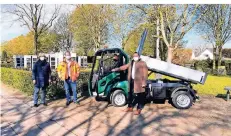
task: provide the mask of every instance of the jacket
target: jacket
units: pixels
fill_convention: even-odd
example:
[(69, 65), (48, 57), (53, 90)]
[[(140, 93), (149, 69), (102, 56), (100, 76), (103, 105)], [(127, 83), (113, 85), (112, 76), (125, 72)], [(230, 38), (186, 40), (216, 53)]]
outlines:
[(50, 64), (48, 62), (39, 60), (34, 64), (32, 71), (32, 80), (36, 80), (35, 86), (40, 88), (43, 87), (47, 87), (49, 84), (49, 80), (51, 77), (51, 71)]
[[(57, 69), (58, 75), (60, 79), (64, 81), (64, 80), (68, 79), (68, 63), (66, 61), (62, 61), (58, 66)], [(70, 70), (70, 78), (72, 82), (73, 80), (73, 82), (77, 80), (79, 76), (80, 71), (80, 67), (78, 63), (75, 61), (71, 61), (70, 68), (71, 72)]]
[(146, 64), (147, 63), (141, 60), (140, 60), (136, 62), (132, 61), (132, 62), (120, 67), (119, 69), (121, 70), (125, 70), (128, 69), (128, 80), (130, 83), (132, 76), (131, 77), (132, 71), (132, 63), (136, 63), (135, 65), (135, 69), (134, 86), (134, 93), (141, 93), (145, 92), (145, 88), (142, 87), (142, 85), (145, 85), (146, 87), (146, 83), (148, 75), (148, 69)]

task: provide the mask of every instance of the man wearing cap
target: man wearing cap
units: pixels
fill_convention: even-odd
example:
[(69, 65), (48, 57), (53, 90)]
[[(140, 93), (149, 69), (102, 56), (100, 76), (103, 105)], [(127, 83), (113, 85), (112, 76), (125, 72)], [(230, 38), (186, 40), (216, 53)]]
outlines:
[(32, 78), (34, 86), (34, 91), (33, 95), (34, 103), (34, 107), (38, 107), (38, 96), (40, 89), (41, 91), (41, 104), (44, 104), (42, 105), (47, 106), (46, 99), (46, 89), (51, 81), (51, 69), (49, 64), (46, 60), (45, 54), (41, 53), (40, 53), (38, 57), (39, 57), (35, 64), (34, 65), (32, 71)]
[(71, 89), (73, 93), (73, 99), (74, 103), (79, 104), (79, 102), (77, 100), (77, 80), (79, 76), (80, 72), (80, 67), (77, 62), (72, 60), (71, 58), (71, 54), (70, 52), (66, 52), (65, 55), (65, 59), (58, 65), (57, 70), (59, 78), (64, 81), (64, 85), (66, 96), (66, 106), (68, 106), (70, 104), (71, 100), (70, 96), (69, 89)]

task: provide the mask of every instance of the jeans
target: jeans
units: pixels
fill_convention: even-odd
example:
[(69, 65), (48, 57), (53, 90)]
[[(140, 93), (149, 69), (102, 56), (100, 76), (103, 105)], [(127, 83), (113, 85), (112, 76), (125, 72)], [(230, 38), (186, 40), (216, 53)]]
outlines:
[(35, 86), (34, 89), (34, 93), (33, 97), (34, 101), (34, 104), (37, 104), (38, 102), (38, 95), (41, 88), (42, 93), (41, 91), (41, 103), (44, 104), (46, 103), (46, 99), (45, 101), (46, 97), (46, 87), (39, 88)]
[(136, 107), (134, 106), (138, 103), (137, 109), (141, 109), (140, 110), (144, 108), (145, 100), (145, 93), (137, 93), (136, 92), (135, 97), (132, 103), (132, 107)]
[(70, 91), (69, 93), (70, 87), (73, 93), (73, 101), (76, 102), (77, 102), (77, 83), (75, 80), (74, 82), (70, 80), (72, 79), (69, 78), (64, 81), (64, 85), (66, 96), (67, 101), (70, 102), (71, 100), (70, 95)]

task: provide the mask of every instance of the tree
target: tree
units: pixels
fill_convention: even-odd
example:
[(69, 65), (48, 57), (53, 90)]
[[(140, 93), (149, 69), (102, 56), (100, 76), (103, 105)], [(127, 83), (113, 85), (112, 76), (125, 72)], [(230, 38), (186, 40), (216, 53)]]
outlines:
[(70, 26), (69, 15), (65, 13), (64, 13), (60, 15), (56, 23), (55, 23), (53, 31), (56, 33), (57, 37), (57, 44), (56, 48), (63, 51), (70, 50), (70, 48), (72, 48), (74, 40), (73, 42), (73, 34), (70, 29)]
[(49, 29), (52, 25), (54, 21), (58, 16), (58, 14), (60, 10), (60, 6), (55, 5), (54, 11), (53, 12), (49, 18), (45, 10), (45, 5), (41, 4), (31, 4), (27, 5), (27, 4), (20, 5), (16, 4), (17, 5), (11, 5), (4, 9), (6, 10), (2, 12), (11, 14), (16, 16), (17, 18), (14, 20), (12, 21), (18, 21), (23, 25), (21, 26), (26, 26), (29, 30), (33, 32), (33, 42), (35, 50), (34, 53), (36, 54), (38, 53), (39, 39), (41, 35)]
[(7, 53), (4, 49), (1, 53), (1, 60), (3, 61), (7, 61)]
[[(149, 28), (149, 30), (154, 27), (150, 26), (148, 25), (150, 24), (144, 24), (142, 25), (138, 28), (132, 31), (130, 37), (130, 38), (127, 42), (124, 47), (124, 49), (131, 57), (134, 52), (135, 52), (137, 47), (138, 47), (139, 41), (141, 37), (142, 31), (143, 33), (144, 28)], [(148, 33), (146, 40), (144, 44), (144, 49), (142, 53), (142, 55), (153, 56), (153, 50), (156, 48), (153, 48), (153, 44), (152, 39), (153, 39), (151, 33)]]
[(208, 48), (210, 47), (207, 45), (196, 45), (192, 47), (193, 51), (196, 57), (197, 56), (199, 55)]
[(177, 47), (178, 49), (179, 44), (187, 33), (198, 23), (206, 11), (207, 10), (205, 10), (199, 14), (201, 15), (196, 16), (197, 11), (200, 6), (198, 5), (166, 5), (158, 7), (158, 15), (160, 18), (160, 25), (161, 37), (168, 48), (168, 56), (167, 61), (170, 62), (172, 61), (172, 56), (173, 52)]
[(116, 40), (120, 42), (123, 50), (126, 44), (129, 40), (131, 38), (132, 34), (131, 32), (135, 32), (133, 30), (137, 29), (144, 21), (145, 13), (140, 11), (141, 10), (136, 10), (138, 9), (133, 7), (136, 5), (114, 5), (113, 7), (113, 11), (114, 9), (116, 13), (113, 20), (113, 40)]
[[(101, 47), (101, 46), (105, 44), (108, 38), (108, 26), (111, 21), (113, 18), (114, 13), (110, 5), (79, 5), (71, 15), (70, 19), (70, 23), (71, 29), (77, 42), (79, 42), (78, 40), (82, 39), (87, 39), (93, 42), (94, 48), (97, 49)], [(90, 43), (89, 46), (91, 46)]]
[[(207, 9), (208, 10), (206, 14), (203, 16), (202, 20), (198, 26), (198, 27), (200, 30), (199, 32), (203, 34), (203, 36), (207, 41), (213, 45), (213, 52), (214, 56), (213, 63), (213, 70), (217, 69), (215, 68), (221, 65), (222, 53), (222, 49), (224, 44), (231, 40), (231, 5), (205, 5), (200, 8), (200, 12), (201, 12), (205, 9)], [(216, 61), (218, 62), (216, 67)]]
[(10, 40), (10, 41), (5, 42), (3, 46), (4, 46), (4, 51), (6, 51), (8, 56), (8, 57), (12, 57), (14, 55), (24, 55), (33, 54), (33, 35), (32, 32), (28, 33), (26, 36), (22, 35)]
[(179, 49), (174, 50), (172, 59), (172, 63), (177, 64), (183, 66), (188, 63), (190, 62), (192, 54), (192, 50), (190, 49), (179, 48)]

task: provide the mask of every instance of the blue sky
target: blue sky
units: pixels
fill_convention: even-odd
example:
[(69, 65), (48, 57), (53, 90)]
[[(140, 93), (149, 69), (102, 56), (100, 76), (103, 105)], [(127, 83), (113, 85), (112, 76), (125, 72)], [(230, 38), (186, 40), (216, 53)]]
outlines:
[[(7, 41), (20, 35), (22, 35), (27, 34), (29, 30), (25, 27), (23, 27), (17, 22), (16, 22), (12, 24), (12, 18), (14, 18), (14, 17), (1, 13), (0, 20), (0, 41), (1, 43), (5, 41)], [(209, 44), (204, 41), (196, 31), (197, 30), (192, 29), (189, 33), (185, 35), (184, 40), (187, 40), (187, 44), (186, 47), (189, 48), (199, 45), (207, 45)], [(119, 47), (120, 45), (119, 41), (114, 39), (116, 39), (117, 38), (110, 37), (108, 43), (109, 46), (115, 46)], [(65, 6), (61, 12), (69, 12), (75, 8), (75, 7), (67, 5)], [(223, 46), (226, 48), (231, 48), (231, 41), (230, 41)], [(2, 8), (2, 5), (1, 6)]]

